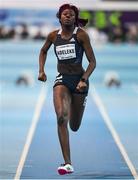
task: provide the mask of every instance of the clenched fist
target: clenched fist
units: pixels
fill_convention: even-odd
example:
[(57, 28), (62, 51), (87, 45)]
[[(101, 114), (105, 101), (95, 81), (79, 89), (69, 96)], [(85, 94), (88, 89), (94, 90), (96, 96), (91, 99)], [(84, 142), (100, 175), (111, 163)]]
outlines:
[(39, 72), (38, 79), (39, 80), (45, 82), (47, 80), (47, 76), (46, 76), (45, 72)]

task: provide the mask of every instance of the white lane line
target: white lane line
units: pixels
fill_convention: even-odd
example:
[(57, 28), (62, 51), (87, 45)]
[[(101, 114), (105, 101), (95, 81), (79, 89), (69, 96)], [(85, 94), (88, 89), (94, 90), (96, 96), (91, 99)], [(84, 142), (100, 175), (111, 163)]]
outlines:
[(36, 128), (40, 115), (42, 109), (46, 96), (47, 92), (47, 88), (44, 86), (43, 85), (39, 95), (37, 103), (35, 109), (33, 119), (32, 118), (32, 123), (28, 132), (28, 133), (25, 145), (24, 146), (20, 159), (17, 169), (14, 179), (17, 180), (19, 180), (21, 175), (24, 164), (29, 150), (34, 134)]
[(135, 93), (138, 93), (138, 84), (134, 84), (133, 86), (132, 84), (132, 88)]
[(96, 104), (99, 109), (100, 112), (102, 116), (104, 121), (108, 128), (110, 132), (113, 137), (113, 138), (119, 149), (123, 157), (131, 172), (135, 180), (138, 180), (138, 175), (135, 168), (130, 159), (122, 143), (121, 142), (121, 141), (118, 134), (117, 133), (111, 122), (111, 121), (110, 117), (109, 117), (104, 105), (103, 104), (103, 103), (94, 86), (92, 85), (90, 85), (90, 89), (91, 89), (90, 93)]

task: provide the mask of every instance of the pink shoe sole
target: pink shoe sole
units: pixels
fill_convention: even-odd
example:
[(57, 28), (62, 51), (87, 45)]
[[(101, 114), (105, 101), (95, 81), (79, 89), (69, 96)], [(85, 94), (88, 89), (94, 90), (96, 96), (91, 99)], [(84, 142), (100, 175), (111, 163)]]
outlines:
[(58, 172), (60, 175), (64, 175), (67, 174), (67, 171), (63, 169), (59, 169)]
[(67, 171), (63, 169), (59, 169), (58, 172), (60, 175), (70, 174), (74, 172), (67, 172)]

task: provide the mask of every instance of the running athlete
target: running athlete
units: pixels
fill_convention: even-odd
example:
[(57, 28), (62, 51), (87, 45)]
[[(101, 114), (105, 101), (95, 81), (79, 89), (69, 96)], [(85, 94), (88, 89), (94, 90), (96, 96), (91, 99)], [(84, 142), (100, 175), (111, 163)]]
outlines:
[[(89, 77), (94, 70), (96, 66), (96, 62), (88, 34), (82, 28), (89, 20), (79, 19), (79, 11), (77, 7), (73, 5), (67, 4), (63, 4), (59, 9), (57, 16), (61, 25), (61, 29), (53, 31), (49, 34), (45, 43), (41, 49), (39, 57), (39, 73), (38, 80), (42, 81), (46, 81), (47, 79), (44, 69), (47, 53), (48, 50), (53, 43), (54, 45), (54, 49), (57, 59), (57, 66), (58, 74), (54, 83), (53, 90), (53, 98), (55, 110), (57, 118), (58, 135), (59, 139), (64, 160), (64, 164), (58, 167), (58, 173), (61, 175), (71, 173), (75, 170), (74, 169), (71, 161), (70, 152), (69, 136), (68, 125), (68, 121), (72, 131), (76, 131), (79, 129), (81, 122), (86, 102), (86, 98), (88, 93), (89, 85), (89, 80), (88, 82)], [(84, 51), (88, 60), (88, 66), (85, 71), (82, 66), (82, 61)]]

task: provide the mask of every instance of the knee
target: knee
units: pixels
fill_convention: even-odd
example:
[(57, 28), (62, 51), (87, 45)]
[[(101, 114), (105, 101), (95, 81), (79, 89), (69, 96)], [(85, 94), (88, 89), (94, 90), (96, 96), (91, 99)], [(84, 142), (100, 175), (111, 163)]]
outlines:
[(79, 128), (81, 124), (81, 120), (80, 120), (76, 118), (74, 119), (70, 119), (69, 123), (70, 127), (71, 130), (75, 132), (78, 131)]
[(70, 128), (72, 131), (77, 132), (79, 128), (79, 126), (72, 126), (70, 123)]
[(57, 118), (58, 127), (59, 126), (63, 126), (67, 127), (67, 119), (63, 116), (61, 116)]
[(59, 122), (57, 122), (59, 126), (63, 125), (64, 121), (64, 117), (62, 116), (58, 117), (57, 120)]

